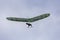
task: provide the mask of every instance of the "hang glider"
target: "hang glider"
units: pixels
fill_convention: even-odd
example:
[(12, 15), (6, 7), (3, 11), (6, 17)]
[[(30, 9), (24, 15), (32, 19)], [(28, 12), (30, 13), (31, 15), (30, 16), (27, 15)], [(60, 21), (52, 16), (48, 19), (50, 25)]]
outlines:
[[(12, 21), (24, 22), (34, 22), (45, 18), (51, 15), (48, 13), (44, 14), (34, 17), (30, 18), (22, 18), (10, 17), (5, 18)], [(29, 26), (28, 24), (32, 25), (29, 23), (25, 23)]]

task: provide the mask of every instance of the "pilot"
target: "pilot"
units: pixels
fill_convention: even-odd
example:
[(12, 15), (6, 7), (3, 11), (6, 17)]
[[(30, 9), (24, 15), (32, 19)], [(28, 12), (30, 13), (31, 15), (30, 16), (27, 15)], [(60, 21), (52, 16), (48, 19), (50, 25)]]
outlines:
[(32, 28), (32, 24), (28, 23), (25, 23), (28, 25), (28, 29), (30, 25)]

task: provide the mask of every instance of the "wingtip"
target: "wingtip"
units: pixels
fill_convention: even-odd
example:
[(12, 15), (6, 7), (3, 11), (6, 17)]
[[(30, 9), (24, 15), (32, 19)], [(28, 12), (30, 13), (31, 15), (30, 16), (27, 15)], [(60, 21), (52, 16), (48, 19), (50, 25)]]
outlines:
[(9, 17), (5, 18), (8, 20), (11, 20), (11, 18)]
[(49, 16), (50, 16), (50, 13), (46, 14)]
[(8, 17), (5, 18), (8, 19)]

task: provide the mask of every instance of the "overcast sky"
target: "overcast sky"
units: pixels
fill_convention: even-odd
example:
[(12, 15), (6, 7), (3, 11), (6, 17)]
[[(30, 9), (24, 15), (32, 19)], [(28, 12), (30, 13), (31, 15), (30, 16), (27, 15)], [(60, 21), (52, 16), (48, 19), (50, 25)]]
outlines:
[[(60, 0), (0, 0), (0, 40), (60, 40)], [(32, 23), (33, 27), (31, 28), (27, 28), (27, 25), (23, 22), (17, 22), (9, 21), (5, 18), (8, 17), (17, 17), (24, 18), (28, 18), (36, 16), (43, 14), (45, 14), (46, 13), (50, 13), (51, 15), (49, 17), (42, 20), (37, 21)]]

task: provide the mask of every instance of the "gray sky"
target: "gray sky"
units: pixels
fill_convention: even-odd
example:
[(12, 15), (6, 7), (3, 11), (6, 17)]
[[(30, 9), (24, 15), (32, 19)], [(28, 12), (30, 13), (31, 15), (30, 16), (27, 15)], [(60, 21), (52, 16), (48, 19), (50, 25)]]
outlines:
[[(60, 30), (59, 32), (60, 28), (60, 17), (59, 19), (60, 15), (60, 0), (0, 0), (0, 40), (60, 40)], [(6, 17), (16, 17), (27, 18), (32, 17), (43, 14), (45, 13), (50, 13), (51, 14), (50, 17), (47, 18), (42, 20), (37, 21), (32, 23), (33, 27), (34, 28), (27, 28), (27, 25), (25, 23), (21, 22), (14, 22), (6, 20)]]

